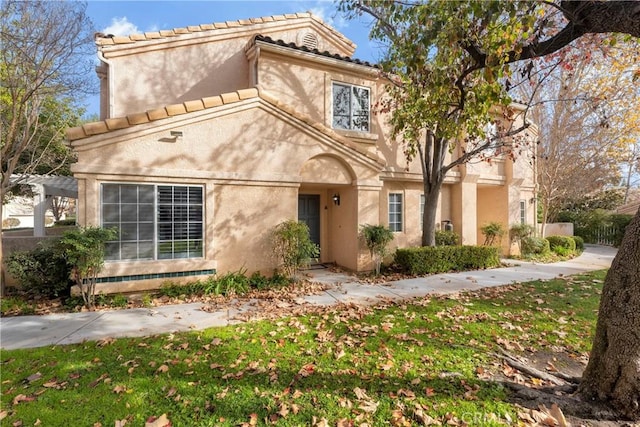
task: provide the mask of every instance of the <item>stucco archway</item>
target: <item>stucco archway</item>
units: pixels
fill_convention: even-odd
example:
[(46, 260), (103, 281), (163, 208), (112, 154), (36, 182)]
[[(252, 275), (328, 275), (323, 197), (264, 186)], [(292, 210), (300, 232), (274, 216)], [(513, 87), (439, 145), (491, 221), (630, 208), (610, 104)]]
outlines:
[(352, 167), (342, 159), (334, 156), (324, 154), (310, 158), (304, 163), (300, 170), (301, 183), (298, 198), (298, 219), (307, 223), (313, 240), (321, 246), (320, 262), (327, 263), (334, 262), (339, 265), (346, 266), (351, 266), (352, 254), (358, 250), (355, 238), (357, 234), (357, 202), (356, 175)]

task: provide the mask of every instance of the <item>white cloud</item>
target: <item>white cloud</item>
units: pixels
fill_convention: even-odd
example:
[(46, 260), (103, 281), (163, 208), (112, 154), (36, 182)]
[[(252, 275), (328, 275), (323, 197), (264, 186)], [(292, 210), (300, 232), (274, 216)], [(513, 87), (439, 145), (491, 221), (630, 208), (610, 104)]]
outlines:
[(103, 33), (108, 34), (112, 34), (118, 36), (125, 36), (133, 34), (140, 33), (137, 26), (133, 23), (129, 22), (126, 16), (122, 17), (114, 17), (111, 21), (111, 25), (102, 30)]
[(319, 2), (313, 7), (309, 8), (309, 12), (316, 16), (320, 18), (326, 23), (331, 26), (337, 29), (343, 29), (348, 27), (348, 22), (335, 8), (332, 3), (323, 2)]

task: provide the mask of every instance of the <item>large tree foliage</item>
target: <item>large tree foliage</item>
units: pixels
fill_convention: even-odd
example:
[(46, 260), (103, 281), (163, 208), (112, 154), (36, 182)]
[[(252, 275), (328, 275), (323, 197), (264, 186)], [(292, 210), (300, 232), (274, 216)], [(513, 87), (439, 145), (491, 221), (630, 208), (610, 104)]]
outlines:
[[(93, 27), (85, 12), (87, 6), (82, 3), (35, 0), (27, 1), (5, 0), (0, 4), (0, 156), (1, 165), (0, 188), (1, 201), (13, 185), (19, 184), (19, 180), (11, 179), (13, 174), (45, 173), (59, 168), (60, 162), (67, 154), (61, 143), (65, 128), (75, 125), (79, 114), (72, 100), (94, 89), (90, 79), (92, 68), (91, 55), (93, 51)], [(2, 248), (0, 242), (0, 265), (2, 260)]]
[(536, 77), (518, 87), (519, 98), (531, 100), (530, 119), (538, 126), (540, 142), (537, 155), (538, 196), (542, 206), (542, 223), (555, 222), (559, 211), (572, 201), (576, 201), (588, 194), (599, 192), (620, 182), (621, 167), (626, 163), (640, 134), (640, 125), (638, 113), (640, 106), (640, 90), (634, 82), (633, 69), (639, 47), (637, 42), (619, 42), (613, 37), (606, 44), (599, 35), (596, 41), (590, 37), (578, 46), (573, 46), (562, 55), (552, 55), (535, 66), (543, 69), (545, 73), (537, 73)]
[[(514, 76), (529, 78), (534, 66), (523, 61), (550, 55), (588, 34), (621, 33), (640, 38), (640, 2), (628, 1), (516, 1), (512, 2), (492, 1), (421, 1), (343, 0), (342, 8), (353, 13), (367, 13), (374, 17), (372, 36), (388, 43), (387, 70), (393, 74), (391, 94), (398, 108), (391, 111), (394, 134), (405, 137), (410, 157), (417, 151), (422, 157), (426, 194), (430, 185), (438, 186), (442, 168), (434, 168), (429, 172), (429, 158), (442, 158), (449, 147), (441, 140), (446, 137), (458, 137), (456, 126), (462, 124), (469, 136), (485, 137), (482, 128), (489, 118), (489, 109), (497, 103), (505, 104), (509, 99), (499, 85), (512, 86)], [(637, 307), (640, 302), (640, 225), (640, 210), (629, 228), (605, 283), (593, 349), (579, 392), (584, 398), (597, 400), (616, 408), (625, 417), (640, 420), (640, 322)], [(417, 142), (421, 132), (427, 132), (425, 143)], [(430, 219), (425, 216), (425, 230)], [(394, 97), (394, 89), (402, 96)], [(640, 73), (636, 68), (633, 72), (638, 77)], [(520, 67), (509, 67), (518, 62)]]
[(80, 113), (73, 101), (80, 95), (92, 91), (93, 85), (91, 81), (92, 25), (85, 13), (86, 5), (74, 2), (20, 1), (3, 1), (0, 7), (0, 64), (1, 148), (2, 172), (0, 186), (0, 196), (4, 196), (12, 185), (10, 178), (12, 174), (46, 173), (56, 169), (67, 154), (61, 145), (66, 127), (76, 124)]
[[(528, 124), (523, 119), (521, 127), (513, 128), (514, 111), (509, 106), (512, 101), (505, 88), (504, 82), (511, 72), (509, 52), (516, 48), (522, 32), (534, 32), (535, 17), (522, 12), (522, 4), (509, 2), (433, 2), (399, 3), (384, 1), (346, 2), (341, 5), (352, 13), (366, 12), (376, 17), (371, 35), (389, 46), (381, 65), (389, 79), (388, 98), (383, 104), (383, 109), (389, 113), (392, 137), (401, 139), (408, 160), (419, 159), (422, 169), (425, 199), (422, 245), (435, 245), (436, 214), (437, 202), (446, 173), (474, 159), (490, 157), (518, 146), (513, 137), (523, 131)], [(491, 63), (490, 67), (480, 67), (476, 56), (466, 52), (472, 46), (476, 49), (493, 53), (483, 63)], [(458, 151), (448, 162), (447, 154)]]

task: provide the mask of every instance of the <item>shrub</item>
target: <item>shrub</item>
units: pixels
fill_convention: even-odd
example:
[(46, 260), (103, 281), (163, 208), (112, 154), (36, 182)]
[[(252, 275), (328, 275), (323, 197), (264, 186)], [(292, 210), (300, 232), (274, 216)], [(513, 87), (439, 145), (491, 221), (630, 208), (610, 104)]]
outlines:
[(394, 238), (393, 232), (387, 227), (383, 225), (372, 225), (366, 224), (361, 227), (361, 233), (366, 245), (370, 252), (372, 260), (375, 265), (375, 271), (378, 276), (380, 273), (380, 267), (383, 260), (387, 253), (387, 246)]
[(8, 256), (6, 261), (8, 270), (16, 279), (21, 286), (28, 292), (39, 296), (52, 297), (68, 296), (73, 283), (70, 279), (71, 268), (67, 263), (64, 254), (60, 249), (57, 241), (43, 241), (34, 249), (30, 251), (15, 252)]
[(259, 272), (254, 272), (249, 278), (250, 287), (260, 290), (283, 287), (291, 283), (287, 277), (276, 272), (273, 276), (269, 277), (263, 275)]
[(584, 251), (584, 240), (582, 237), (578, 236), (572, 236), (573, 239), (575, 243), (576, 249), (579, 253), (580, 252)]
[(550, 249), (555, 253), (561, 256), (565, 256), (575, 252), (576, 246), (575, 240), (569, 236), (549, 236), (545, 239), (549, 242)]
[(544, 255), (550, 253), (550, 248), (549, 241), (546, 239), (533, 236), (528, 236), (521, 239), (521, 253), (523, 256), (536, 255)]
[(75, 226), (76, 224), (76, 219), (74, 218), (67, 218), (63, 220), (59, 220), (54, 223), (54, 226)]
[(293, 277), (301, 267), (308, 264), (310, 260), (319, 256), (319, 247), (311, 241), (308, 226), (303, 222), (292, 220), (288, 220), (277, 225), (272, 232), (272, 241), (274, 248), (274, 255), (279, 261), (281, 271), (288, 277)]
[(480, 228), (483, 235), (484, 233), (485, 239), (483, 245), (487, 246), (500, 245), (503, 236), (505, 232), (504, 228), (502, 223), (496, 222), (491, 222)]
[(397, 266), (403, 271), (410, 274), (418, 275), (440, 273), (451, 271), (460, 271), (495, 267), (500, 264), (499, 255), (499, 249), (495, 247), (465, 246), (442, 246), (438, 247), (400, 248), (396, 250), (394, 261)]
[(98, 227), (87, 227), (66, 231), (63, 235), (60, 241), (60, 247), (71, 268), (70, 277), (78, 286), (85, 305), (89, 308), (93, 308), (95, 299), (95, 289), (97, 276), (102, 269), (104, 264), (105, 250), (105, 243), (118, 237), (116, 229), (106, 229)]
[(227, 273), (224, 275), (219, 277), (211, 278), (207, 281), (204, 291), (205, 294), (211, 294), (228, 296), (229, 295), (239, 295), (247, 293), (250, 288), (250, 279), (245, 274), (246, 270), (238, 270), (240, 271)]
[(532, 235), (534, 230), (533, 226), (526, 224), (515, 224), (510, 229), (510, 238), (511, 242), (515, 242), (518, 246), (521, 254), (524, 254), (523, 247), (523, 239)]
[(459, 244), (460, 240), (460, 236), (455, 232), (451, 230), (437, 230), (435, 233), (435, 240), (436, 246), (455, 246)]

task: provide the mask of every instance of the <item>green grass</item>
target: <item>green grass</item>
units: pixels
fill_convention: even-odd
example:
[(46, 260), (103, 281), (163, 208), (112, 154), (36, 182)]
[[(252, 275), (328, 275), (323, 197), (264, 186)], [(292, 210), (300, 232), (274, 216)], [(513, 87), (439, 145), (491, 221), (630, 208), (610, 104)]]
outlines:
[(110, 427), (119, 420), (127, 420), (127, 425), (142, 426), (149, 417), (165, 414), (174, 426), (236, 426), (256, 420), (258, 425), (298, 426), (320, 424), (324, 418), (333, 427), (343, 420), (372, 425), (402, 425), (403, 419), (416, 424), (425, 414), (443, 423), (456, 419), (471, 425), (510, 425), (517, 419), (517, 408), (506, 401), (507, 391), (500, 385), (480, 379), (479, 373), (500, 369), (493, 352), (502, 347), (516, 353), (551, 351), (580, 356), (589, 350), (604, 271), (586, 275), (543, 282), (539, 281), (448, 297), (423, 298), (411, 302), (370, 307), (344, 307), (302, 317), (257, 322), (190, 333), (131, 339), (104, 340), (99, 342), (25, 350), (1, 351), (2, 386), (0, 416), (5, 415), (2, 426), (21, 421), (23, 425), (62, 425), (92, 426), (96, 423)]

